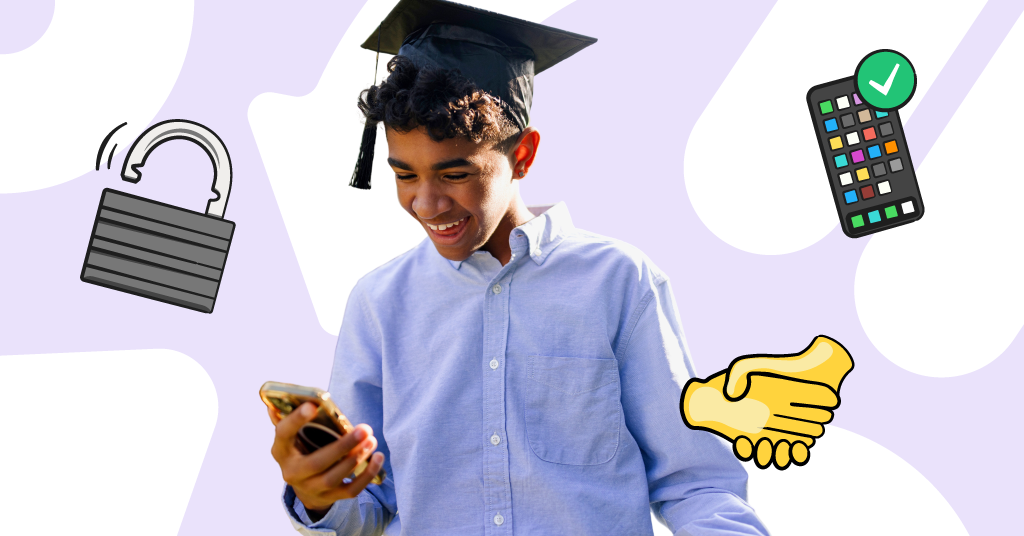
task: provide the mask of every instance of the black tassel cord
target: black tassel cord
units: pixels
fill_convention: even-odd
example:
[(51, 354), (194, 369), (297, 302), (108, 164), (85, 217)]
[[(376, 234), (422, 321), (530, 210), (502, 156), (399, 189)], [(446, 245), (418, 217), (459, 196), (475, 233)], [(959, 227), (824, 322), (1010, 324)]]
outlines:
[(377, 127), (376, 123), (367, 120), (364, 130), (360, 147), (360, 150), (355, 169), (350, 182), (350, 186), (361, 189), (367, 190), (371, 188), (372, 163), (374, 155)]
[[(354, 171), (350, 182), (350, 186), (361, 189), (367, 190), (371, 188), (372, 163), (374, 154), (377, 130), (377, 122), (371, 121), (367, 119), (365, 125), (360, 147), (359, 153)], [(383, 20), (378, 27), (378, 36), (377, 59), (375, 63), (375, 72), (373, 85), (376, 85), (377, 75), (377, 68), (379, 64), (380, 38)]]

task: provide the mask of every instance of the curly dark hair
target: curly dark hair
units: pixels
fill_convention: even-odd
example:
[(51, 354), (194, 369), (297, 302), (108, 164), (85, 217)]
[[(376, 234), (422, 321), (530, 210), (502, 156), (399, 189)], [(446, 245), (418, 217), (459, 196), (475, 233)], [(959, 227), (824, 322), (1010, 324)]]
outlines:
[(521, 131), (505, 114), (496, 98), (488, 92), (479, 88), (456, 69), (419, 68), (407, 57), (396, 55), (388, 62), (387, 69), (390, 74), (380, 85), (374, 85), (360, 93), (358, 106), (368, 122), (383, 122), (385, 126), (404, 133), (423, 126), (434, 142), (462, 135), (475, 142), (496, 142), (495, 148), (504, 154), (509, 152)]

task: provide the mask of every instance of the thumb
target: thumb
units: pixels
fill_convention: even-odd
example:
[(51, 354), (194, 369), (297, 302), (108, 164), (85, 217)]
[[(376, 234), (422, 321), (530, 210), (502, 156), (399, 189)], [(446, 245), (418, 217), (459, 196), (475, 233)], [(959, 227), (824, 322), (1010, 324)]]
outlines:
[(690, 379), (684, 386), (680, 398), (680, 412), (686, 425), (690, 428), (695, 429), (696, 423), (701, 419), (694, 419), (692, 415), (690, 403), (694, 393), (701, 388), (706, 386), (712, 388), (721, 394), (725, 381), (725, 371), (721, 371), (703, 381), (695, 377)]
[(773, 375), (827, 385), (837, 393), (844, 378), (854, 367), (852, 357), (840, 343), (826, 336), (822, 335), (815, 338), (804, 351), (796, 354), (753, 356), (742, 357), (734, 360), (727, 373), (724, 392), (728, 398), (735, 400), (744, 397), (750, 387), (750, 375)]
[(705, 382), (697, 378), (691, 378), (685, 385), (681, 393), (679, 405), (679, 410), (684, 422), (688, 427), (693, 428), (694, 424), (689, 416), (689, 403), (693, 393), (696, 389), (705, 384)]

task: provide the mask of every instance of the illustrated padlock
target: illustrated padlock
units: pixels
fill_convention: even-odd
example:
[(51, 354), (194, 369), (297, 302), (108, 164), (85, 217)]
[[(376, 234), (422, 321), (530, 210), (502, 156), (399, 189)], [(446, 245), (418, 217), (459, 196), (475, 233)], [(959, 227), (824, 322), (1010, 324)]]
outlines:
[(174, 119), (155, 124), (141, 134), (128, 151), (121, 173), (122, 180), (137, 183), (141, 178), (140, 170), (151, 151), (168, 140), (183, 139), (199, 144), (210, 158), (214, 169), (213, 191), (218, 195), (209, 201), (205, 214), (154, 201), (109, 188), (103, 190), (80, 278), (86, 282), (207, 313), (213, 311), (235, 224), (223, 218), (230, 190), (232, 175), (230, 157), (221, 139), (206, 127), (193, 121)]

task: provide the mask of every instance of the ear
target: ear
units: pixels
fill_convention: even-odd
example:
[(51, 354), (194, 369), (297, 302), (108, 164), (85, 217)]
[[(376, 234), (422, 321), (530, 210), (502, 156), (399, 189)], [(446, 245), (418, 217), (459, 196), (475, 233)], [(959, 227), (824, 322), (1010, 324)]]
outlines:
[(538, 148), (540, 139), (539, 133), (534, 127), (528, 127), (521, 133), (518, 145), (513, 152), (514, 159), (513, 170), (513, 179), (520, 179), (520, 171), (524, 174), (528, 173), (529, 169), (532, 165)]

